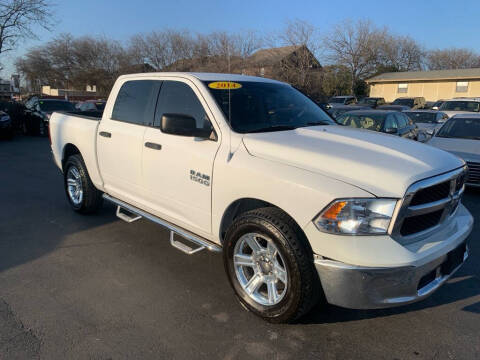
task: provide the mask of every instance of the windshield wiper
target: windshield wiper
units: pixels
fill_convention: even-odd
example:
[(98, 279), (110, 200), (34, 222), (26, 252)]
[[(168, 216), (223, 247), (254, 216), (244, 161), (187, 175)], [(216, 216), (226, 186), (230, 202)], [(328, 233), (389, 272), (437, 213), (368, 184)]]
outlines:
[(290, 130), (294, 130), (298, 127), (297, 126), (285, 125), (279, 125), (275, 126), (272, 126), (263, 128), (255, 129), (251, 131), (248, 131), (251, 133), (264, 132), (279, 131)]

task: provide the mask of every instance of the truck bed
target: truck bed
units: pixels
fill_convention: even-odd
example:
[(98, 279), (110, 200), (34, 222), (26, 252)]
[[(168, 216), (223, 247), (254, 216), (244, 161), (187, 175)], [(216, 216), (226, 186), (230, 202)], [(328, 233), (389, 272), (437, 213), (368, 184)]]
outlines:
[(73, 147), (77, 149), (81, 153), (86, 165), (91, 179), (94, 185), (99, 189), (103, 189), (103, 182), (97, 165), (96, 142), (97, 131), (101, 118), (94, 112), (81, 112), (77, 113), (59, 112), (54, 112), (51, 117), (49, 123), (50, 139), (51, 137), (53, 155), (58, 168), (63, 169), (64, 152)]

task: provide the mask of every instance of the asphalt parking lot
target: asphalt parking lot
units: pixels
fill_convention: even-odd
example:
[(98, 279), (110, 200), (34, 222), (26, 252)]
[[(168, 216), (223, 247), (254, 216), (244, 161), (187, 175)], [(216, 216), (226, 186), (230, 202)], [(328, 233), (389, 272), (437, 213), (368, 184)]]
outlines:
[(318, 307), (297, 325), (272, 325), (257, 318), (243, 309), (235, 299), (224, 274), (221, 256), (205, 252), (189, 257), (169, 246), (167, 230), (143, 220), (128, 224), (115, 217), (115, 207), (106, 204), (98, 215), (82, 216), (71, 211), (65, 199), (61, 174), (52, 162), (47, 138), (17, 137), (12, 141), (0, 141), (0, 359), (118, 359), (129, 358), (152, 359), (312, 359), (480, 359), (480, 191), (467, 191), (463, 202), (476, 218), (475, 228), (470, 238), (471, 256), (463, 268), (439, 291), (423, 302), (400, 308), (375, 311), (353, 311), (330, 306)]

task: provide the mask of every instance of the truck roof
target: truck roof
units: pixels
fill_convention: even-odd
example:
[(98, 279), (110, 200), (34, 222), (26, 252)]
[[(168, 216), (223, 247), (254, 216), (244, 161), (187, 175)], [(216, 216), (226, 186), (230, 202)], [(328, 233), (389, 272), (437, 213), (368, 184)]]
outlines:
[(235, 74), (215, 73), (187, 72), (151, 72), (149, 73), (140, 73), (123, 75), (119, 77), (119, 79), (128, 78), (150, 77), (155, 76), (161, 77), (168, 76), (176, 77), (193, 78), (203, 81), (240, 81), (245, 82), (249, 81), (256, 82), (265, 82), (272, 83), (285, 84), (285, 83), (278, 81), (262, 77)]

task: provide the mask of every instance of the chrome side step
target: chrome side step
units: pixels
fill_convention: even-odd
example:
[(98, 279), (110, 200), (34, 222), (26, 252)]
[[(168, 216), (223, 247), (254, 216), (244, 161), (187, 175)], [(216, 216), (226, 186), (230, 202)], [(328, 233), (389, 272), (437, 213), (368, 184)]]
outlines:
[(124, 209), (120, 206), (117, 206), (116, 216), (121, 219), (128, 223), (129, 223), (133, 222), (142, 218), (143, 217), (138, 215), (136, 216), (132, 216), (121, 210)]
[[(109, 195), (104, 193), (102, 198), (117, 205), (117, 216), (128, 223), (138, 220), (141, 218), (145, 218), (170, 230), (170, 244), (179, 250), (189, 255), (191, 255), (205, 249), (215, 252), (222, 252), (222, 247), (208, 240), (198, 236), (173, 224), (135, 207)], [(175, 234), (190, 242), (199, 246), (195, 248), (192, 248), (182, 242), (175, 240)], [(123, 210), (137, 216), (131, 216), (122, 211)]]

